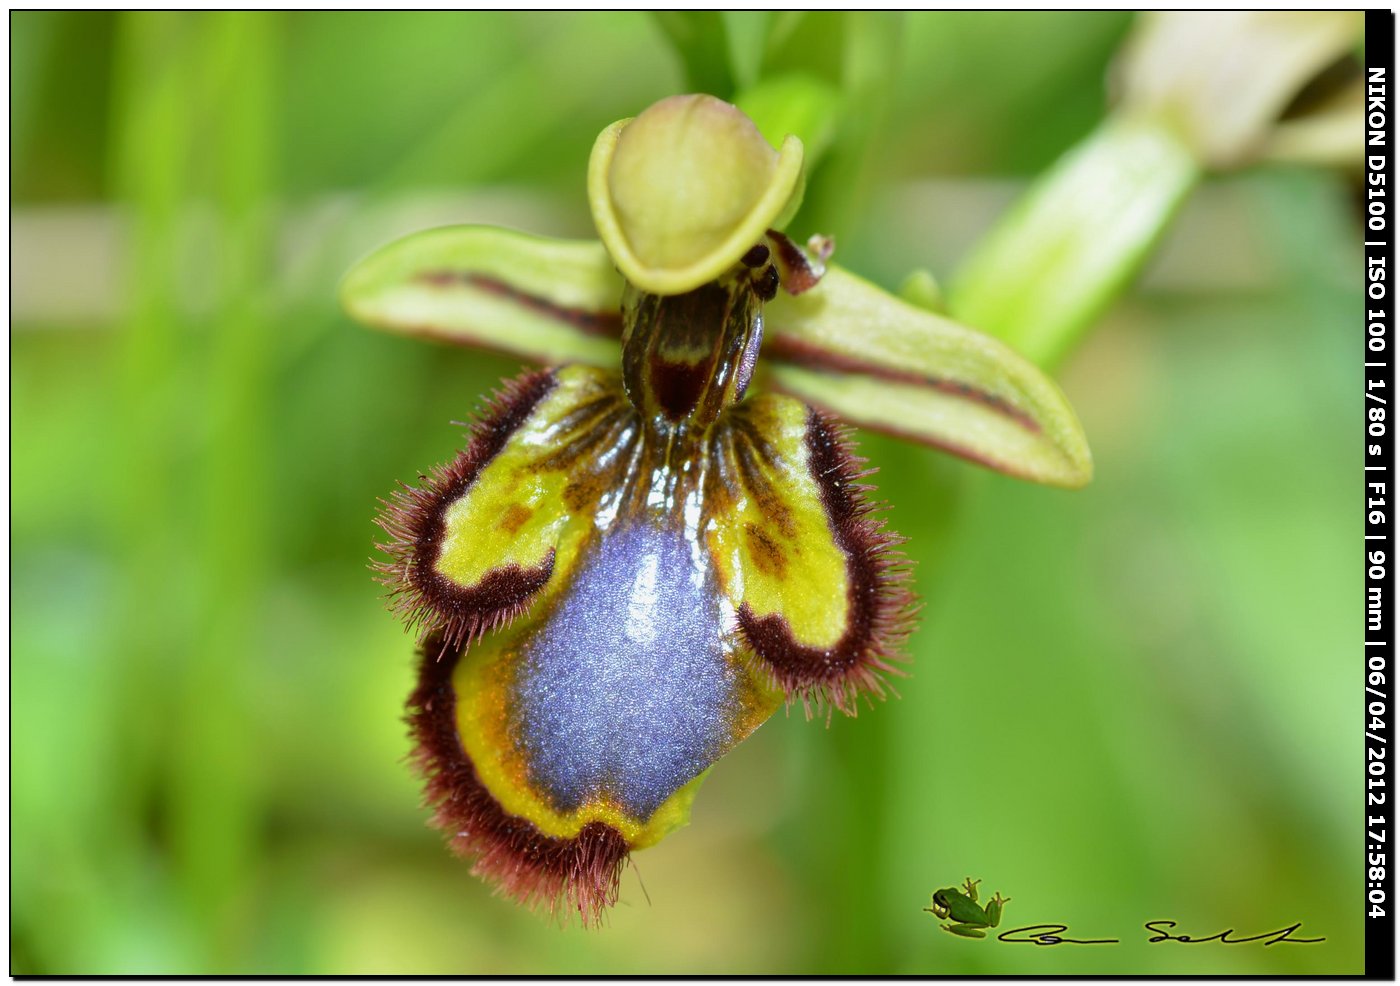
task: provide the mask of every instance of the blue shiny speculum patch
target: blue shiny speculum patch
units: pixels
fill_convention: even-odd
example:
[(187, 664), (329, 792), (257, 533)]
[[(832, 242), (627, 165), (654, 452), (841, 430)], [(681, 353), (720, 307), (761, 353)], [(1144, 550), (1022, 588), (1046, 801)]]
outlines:
[(603, 796), (640, 821), (648, 819), (663, 802), (722, 755), (735, 742), (734, 718), (739, 709), (740, 668), (723, 646), (724, 616), (711, 572), (698, 563), (683, 532), (638, 519), (606, 533), (593, 544), (570, 587), (524, 646), (514, 685), (517, 732), (534, 785), (558, 810), (569, 811)]

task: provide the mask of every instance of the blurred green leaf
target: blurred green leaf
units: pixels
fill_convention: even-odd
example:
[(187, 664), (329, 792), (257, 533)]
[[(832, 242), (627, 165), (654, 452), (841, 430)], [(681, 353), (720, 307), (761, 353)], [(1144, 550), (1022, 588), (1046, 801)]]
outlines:
[[(902, 13), (862, 11), (808, 17), (793, 33), (786, 48), (790, 65), (810, 68), (811, 60), (800, 57), (792, 49), (806, 29), (824, 31), (841, 46), (835, 65), (840, 67), (837, 82), (841, 96), (839, 123), (822, 168), (813, 172), (808, 184), (803, 219), (809, 230), (839, 237), (851, 228), (869, 200), (879, 160), (878, 142), (889, 118), (889, 108), (903, 58), (901, 41)], [(775, 58), (775, 71), (788, 66)]]
[(840, 118), (840, 93), (836, 87), (812, 75), (794, 73), (768, 77), (739, 93), (733, 102), (752, 119), (769, 143), (778, 148), (786, 135), (793, 134), (802, 139), (804, 151), (804, 167), (809, 173), (818, 165), (835, 138)]
[(713, 95), (728, 100), (736, 88), (735, 75), (730, 60), (730, 47), (724, 15), (717, 11), (656, 11), (651, 16), (665, 37), (671, 44), (684, 67), (686, 91)]
[(729, 10), (720, 13), (725, 22), (734, 74), (734, 88), (740, 92), (760, 82), (764, 59), (772, 26), (779, 12), (763, 10)]

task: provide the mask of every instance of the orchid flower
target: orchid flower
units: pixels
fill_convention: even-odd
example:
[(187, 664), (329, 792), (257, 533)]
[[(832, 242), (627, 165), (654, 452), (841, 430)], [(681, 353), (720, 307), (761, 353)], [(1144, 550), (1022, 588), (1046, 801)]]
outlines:
[(829, 262), (832, 241), (814, 236), (803, 249), (781, 231), (801, 203), (803, 144), (790, 135), (776, 151), (741, 111), (710, 96), (673, 96), (602, 131), (590, 159), (587, 194), (601, 241), (556, 241), (480, 225), (429, 230), (383, 247), (346, 276), (342, 300), (353, 317), (390, 331), (503, 351), (543, 365), (506, 383), (471, 426), (461, 454), (390, 498), (378, 522), (387, 535), (380, 572), (396, 611), (421, 638), (420, 678), (408, 716), (435, 823), (477, 872), (510, 897), (595, 922), (614, 900), (627, 856), (685, 823), (698, 786), (712, 765), (786, 703), (854, 715), (861, 700), (882, 696), (912, 625), (914, 602), (899, 539), (878, 520), (844, 420), (934, 446), (1014, 476), (1067, 488), (1087, 483), (1092, 465), (1081, 426), (1055, 383), (1001, 342), (895, 297)]

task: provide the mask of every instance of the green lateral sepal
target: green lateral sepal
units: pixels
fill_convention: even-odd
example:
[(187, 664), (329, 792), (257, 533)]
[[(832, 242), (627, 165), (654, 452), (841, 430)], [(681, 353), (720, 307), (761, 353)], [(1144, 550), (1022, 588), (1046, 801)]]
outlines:
[(1048, 376), (1005, 344), (965, 326), (909, 304), (834, 265), (815, 289), (796, 297), (781, 296), (770, 305), (766, 317), (766, 343), (771, 384), (814, 405), (834, 411), (848, 421), (934, 446), (1016, 477), (1071, 489), (1086, 484), (1092, 476), (1092, 461), (1082, 427), (1062, 392)]
[(342, 281), (340, 298), (351, 317), (378, 328), (468, 346), (491, 348), (548, 366), (573, 362), (615, 368), (620, 358), (622, 279), (600, 242), (547, 239), (489, 226), (452, 226), (425, 231), (390, 243), (356, 265)]

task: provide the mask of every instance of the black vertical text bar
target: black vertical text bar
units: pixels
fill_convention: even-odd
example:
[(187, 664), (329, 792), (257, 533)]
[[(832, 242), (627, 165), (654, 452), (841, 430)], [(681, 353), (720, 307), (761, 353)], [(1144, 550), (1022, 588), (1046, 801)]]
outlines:
[(1366, 97), (1365, 128), (1365, 234), (1364, 423), (1365, 436), (1364, 481), (1365, 629), (1364, 643), (1365, 799), (1365, 849), (1363, 889), (1366, 936), (1365, 974), (1368, 978), (1393, 979), (1395, 967), (1393, 870), (1397, 862), (1391, 849), (1397, 793), (1390, 749), (1394, 689), (1392, 567), (1396, 562), (1392, 549), (1391, 522), (1397, 490), (1393, 473), (1394, 383), (1392, 350), (1396, 343), (1392, 319), (1396, 272), (1393, 267), (1394, 194), (1389, 98), (1394, 69), (1394, 13), (1372, 9), (1366, 12), (1365, 55)]

